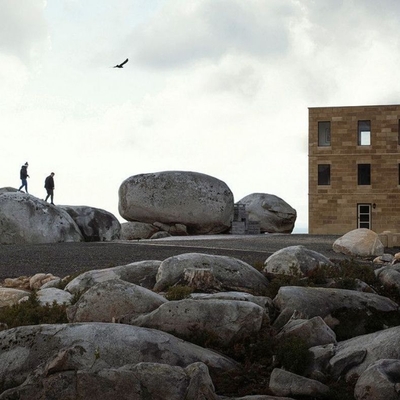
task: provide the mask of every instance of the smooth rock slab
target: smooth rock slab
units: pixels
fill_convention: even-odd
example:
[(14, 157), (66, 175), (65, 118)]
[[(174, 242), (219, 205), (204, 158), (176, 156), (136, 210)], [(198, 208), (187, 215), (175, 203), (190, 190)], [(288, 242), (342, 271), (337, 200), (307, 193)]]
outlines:
[(128, 221), (135, 221), (153, 224), (157, 222), (168, 224), (182, 224), (186, 226), (189, 234), (216, 234), (229, 230), (233, 216), (233, 194), (227, 185), (218, 179), (201, 173), (184, 171), (166, 171), (162, 172), (136, 175), (124, 180), (119, 189), (119, 211), (121, 216)]
[(81, 324), (65, 324), (26, 326), (11, 329), (0, 332), (0, 342), (2, 346), (0, 350), (0, 384), (4, 387), (14, 387), (23, 383), (29, 374), (41, 364), (54, 359), (61, 349), (74, 349), (74, 365), (79, 364), (79, 369), (94, 372), (110, 368), (119, 368), (127, 364), (136, 364), (142, 362), (152, 362), (184, 367), (196, 362), (202, 362), (207, 365), (209, 369), (216, 373), (220, 373), (237, 367), (236, 363), (230, 359), (214, 352), (181, 340), (169, 334), (160, 331), (122, 324), (96, 323)]

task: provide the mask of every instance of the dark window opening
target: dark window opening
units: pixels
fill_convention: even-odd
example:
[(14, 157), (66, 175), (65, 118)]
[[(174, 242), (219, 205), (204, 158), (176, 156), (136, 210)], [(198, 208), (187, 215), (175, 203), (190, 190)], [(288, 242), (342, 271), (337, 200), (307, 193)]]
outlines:
[(367, 146), (371, 145), (371, 121), (367, 120), (362, 120), (364, 121), (358, 121), (358, 145), (363, 146)]
[(318, 185), (330, 185), (330, 165), (328, 164), (319, 164), (318, 167)]
[(369, 164), (358, 164), (358, 185), (370, 185), (371, 183), (371, 165)]
[(322, 122), (318, 122), (318, 146), (330, 146), (331, 144), (331, 125), (330, 121), (320, 121)]

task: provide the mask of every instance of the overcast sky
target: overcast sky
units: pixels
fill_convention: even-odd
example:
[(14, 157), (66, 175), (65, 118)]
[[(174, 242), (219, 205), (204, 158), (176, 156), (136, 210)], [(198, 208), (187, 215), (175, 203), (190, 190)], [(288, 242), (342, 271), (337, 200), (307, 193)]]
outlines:
[[(86, 205), (106, 209), (123, 221), (118, 212), (118, 189), (123, 180), (137, 174), (171, 170), (195, 171), (213, 176), (225, 182), (233, 192), (236, 201), (251, 193), (269, 193), (280, 197), (298, 211), (295, 232), (308, 232), (308, 107), (400, 103), (400, 28), (400, 0), (118, 0), (0, 0), (0, 130), (1, 134), (0, 187), (20, 187), (19, 170), (22, 163), (29, 162), (29, 192), (40, 198), (45, 198), (44, 179), (50, 172), (55, 171), (55, 204)], [(129, 62), (121, 69), (111, 67), (127, 58)]]

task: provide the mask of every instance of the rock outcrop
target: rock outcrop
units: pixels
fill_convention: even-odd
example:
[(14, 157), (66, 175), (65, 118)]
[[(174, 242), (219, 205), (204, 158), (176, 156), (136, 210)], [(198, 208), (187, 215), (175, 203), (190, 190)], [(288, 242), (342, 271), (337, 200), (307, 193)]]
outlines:
[(136, 175), (128, 178), (121, 185), (119, 189), (119, 211), (121, 216), (128, 221), (134, 221), (152, 224), (161, 223), (169, 225), (182, 224), (186, 226), (189, 234), (216, 234), (229, 230), (233, 216), (233, 194), (225, 183), (213, 177), (201, 173), (181, 171), (166, 171), (162, 172)]
[(250, 220), (260, 222), (260, 233), (291, 233), (294, 228), (298, 212), (282, 199), (274, 195), (263, 193), (253, 193), (243, 198), (237, 203), (246, 205), (246, 211), (248, 214)]
[(20, 192), (12, 192), (0, 194), (0, 244), (33, 244), (46, 243), (69, 242), (79, 242), (84, 240), (79, 228), (67, 212), (60, 208), (49, 204), (31, 195)]

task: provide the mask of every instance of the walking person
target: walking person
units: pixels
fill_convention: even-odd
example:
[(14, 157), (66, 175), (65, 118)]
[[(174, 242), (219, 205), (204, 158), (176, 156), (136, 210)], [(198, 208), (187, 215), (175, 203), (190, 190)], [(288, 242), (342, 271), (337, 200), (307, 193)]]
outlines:
[(24, 186), (25, 188), (26, 193), (28, 193), (28, 189), (27, 178), (29, 178), (29, 176), (27, 170), (29, 164), (26, 162), (21, 168), (20, 172), (20, 176), (21, 182), (22, 184), (18, 190), (18, 191), (22, 191), (21, 190)]
[(51, 202), (51, 204), (54, 205), (53, 201), (54, 193), (54, 189), (55, 187), (53, 178), (55, 174), (53, 171), (49, 176), (46, 177), (44, 186), (47, 192), (47, 195), (45, 199), (46, 203), (48, 199), (50, 196)]

